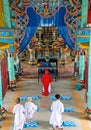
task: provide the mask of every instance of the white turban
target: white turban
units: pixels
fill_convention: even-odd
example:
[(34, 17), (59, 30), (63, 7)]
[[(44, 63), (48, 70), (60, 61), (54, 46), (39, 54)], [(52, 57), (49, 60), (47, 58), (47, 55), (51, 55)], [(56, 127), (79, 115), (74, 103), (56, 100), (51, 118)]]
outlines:
[(31, 101), (32, 99), (32, 97), (28, 97), (28, 101)]

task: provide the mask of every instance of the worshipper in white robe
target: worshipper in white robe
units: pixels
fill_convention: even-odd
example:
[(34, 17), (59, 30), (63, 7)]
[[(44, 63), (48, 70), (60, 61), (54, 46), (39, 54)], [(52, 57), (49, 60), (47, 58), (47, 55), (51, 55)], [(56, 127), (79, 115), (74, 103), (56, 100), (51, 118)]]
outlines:
[(34, 115), (37, 110), (38, 106), (36, 105), (32, 102), (30, 101), (32, 101), (32, 97), (28, 97), (28, 101), (26, 102), (25, 103), (25, 116), (28, 122), (29, 121), (31, 120), (29, 119), (33, 119)]
[(52, 126), (52, 129), (55, 130), (56, 130), (56, 127), (58, 127), (58, 130), (63, 130), (62, 125), (63, 121), (62, 116), (63, 111), (64, 113), (64, 106), (62, 102), (60, 100), (60, 94), (57, 94), (55, 95), (56, 101), (53, 101), (53, 102), (50, 109), (51, 109), (52, 113), (51, 112), (50, 120), (49, 121)]
[(20, 104), (20, 98), (17, 98), (16, 101), (16, 105), (14, 107), (12, 112), (13, 112), (14, 115), (15, 113), (14, 122), (14, 130), (22, 130), (25, 122), (25, 110), (23, 106), (23, 105)]

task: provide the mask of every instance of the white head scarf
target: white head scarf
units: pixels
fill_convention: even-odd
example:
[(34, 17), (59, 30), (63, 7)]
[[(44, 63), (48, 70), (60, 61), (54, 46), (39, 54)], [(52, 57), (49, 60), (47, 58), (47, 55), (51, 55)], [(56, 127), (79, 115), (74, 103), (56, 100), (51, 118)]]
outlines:
[(31, 101), (32, 99), (32, 97), (28, 97), (28, 101)]

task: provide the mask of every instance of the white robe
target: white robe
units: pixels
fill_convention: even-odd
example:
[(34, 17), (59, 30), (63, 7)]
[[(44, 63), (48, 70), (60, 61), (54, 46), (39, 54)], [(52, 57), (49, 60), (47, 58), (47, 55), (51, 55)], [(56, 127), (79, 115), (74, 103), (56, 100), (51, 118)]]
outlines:
[(56, 126), (58, 126), (60, 128), (63, 122), (62, 118), (62, 114), (60, 114), (64, 112), (64, 106), (62, 102), (59, 101), (61, 100), (57, 100), (53, 102), (51, 106), (51, 110), (52, 112), (50, 117), (50, 121), (49, 121), (51, 125)]
[(35, 103), (30, 102), (26, 102), (25, 105), (25, 116), (28, 120), (29, 119), (33, 118), (35, 110), (36, 112), (38, 107), (36, 106), (38, 105), (33, 104)]
[(25, 122), (25, 116), (24, 112), (25, 114), (25, 110), (23, 106), (24, 105), (18, 104), (16, 105), (15, 105), (12, 112), (13, 112), (14, 115), (15, 113), (14, 124), (14, 130), (20, 130), (18, 129), (22, 130)]

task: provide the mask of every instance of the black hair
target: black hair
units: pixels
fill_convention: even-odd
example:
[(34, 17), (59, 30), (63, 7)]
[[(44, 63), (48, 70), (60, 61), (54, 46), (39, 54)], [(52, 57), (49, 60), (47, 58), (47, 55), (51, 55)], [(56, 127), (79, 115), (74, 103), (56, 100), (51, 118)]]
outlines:
[(20, 98), (18, 97), (17, 96), (16, 103), (20, 103)]
[(60, 99), (60, 94), (56, 94), (55, 97), (56, 99)]

